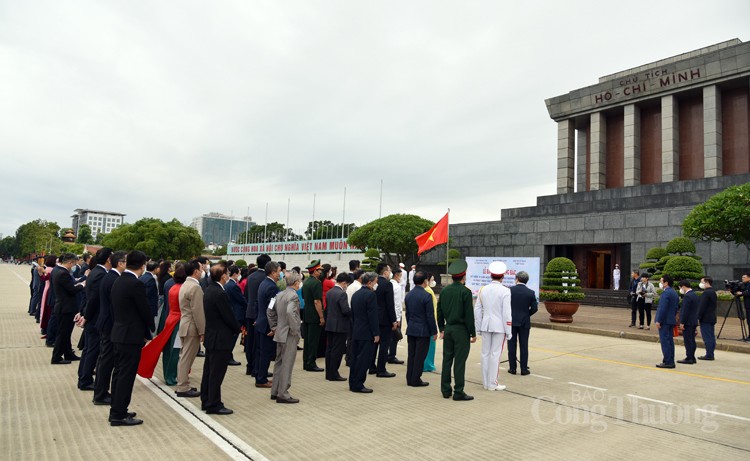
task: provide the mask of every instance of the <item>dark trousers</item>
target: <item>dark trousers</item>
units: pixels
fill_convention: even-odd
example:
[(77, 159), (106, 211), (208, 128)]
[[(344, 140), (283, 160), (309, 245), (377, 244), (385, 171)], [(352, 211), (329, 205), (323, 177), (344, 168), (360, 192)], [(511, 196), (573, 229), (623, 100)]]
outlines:
[(695, 361), (696, 342), (696, 326), (685, 325), (683, 332), (683, 337), (686, 354), (686, 359)]
[(510, 370), (516, 370), (517, 358), (516, 353), (517, 343), (520, 343), (520, 360), (521, 370), (525, 372), (528, 368), (528, 342), (530, 331), (530, 327), (520, 327), (512, 326), (512, 339), (508, 340), (508, 362)]
[[(460, 396), (465, 395), (464, 391), (465, 377), (465, 365), (470, 349), (470, 337), (465, 325), (446, 325), (444, 332), (444, 341), (443, 362), (441, 374), (441, 391), (444, 396), (450, 395), (453, 393)], [(451, 388), (451, 373), (452, 367), (455, 382), (452, 390)]]
[(303, 353), (303, 367), (306, 371), (317, 367), (316, 360), (321, 336), (323, 329), (318, 323), (303, 323), (304, 338)]
[(46, 331), (46, 345), (54, 345), (57, 336), (58, 330), (58, 315), (52, 313), (48, 321)]
[(42, 290), (38, 289), (34, 289), (32, 294), (30, 302), (29, 310), (29, 314), (36, 314), (39, 309), (42, 295)]
[(271, 359), (275, 357), (277, 348), (273, 338), (262, 332), (256, 330), (255, 334), (257, 341), (257, 362), (255, 378), (256, 384), (264, 384), (268, 382), (268, 375)]
[(375, 370), (378, 373), (387, 373), (386, 366), (392, 335), (392, 326), (388, 325), (389, 326), (380, 326), (380, 341), (376, 349), (374, 347), (371, 364), (371, 368)]
[(202, 406), (207, 411), (222, 409), (224, 405), (221, 399), (221, 386), (225, 377), (231, 355), (231, 350), (212, 350), (206, 347), (206, 353), (200, 389)]
[[(392, 333), (391, 337), (391, 341), (389, 347), (388, 358), (389, 362), (397, 359), (396, 353), (397, 355), (397, 347), (399, 340), (396, 339), (396, 335)], [(401, 330), (401, 326), (398, 326), (399, 330)]]
[(352, 358), (350, 366), (349, 383), (350, 390), (361, 390), (364, 386), (367, 375), (368, 369), (371, 363), (374, 347), (373, 340), (354, 340), (352, 348)]
[(630, 301), (631, 309), (631, 324), (629, 325), (635, 325), (636, 323), (636, 315), (638, 311), (638, 304), (636, 295), (632, 295), (632, 300)]
[(110, 396), (110, 384), (112, 380), (112, 376), (114, 364), (114, 351), (112, 342), (110, 340), (110, 331), (105, 332), (100, 332), (99, 347), (99, 354), (96, 366), (94, 400), (101, 401)]
[(674, 325), (666, 325), (662, 324), (659, 329), (659, 333), (660, 343), (663, 355), (663, 363), (670, 365), (674, 365), (674, 356), (675, 352), (673, 336), (673, 331)]
[(112, 390), (112, 402), (110, 410), (110, 418), (115, 419), (123, 419), (127, 417), (128, 407), (131, 401), (133, 387), (141, 355), (142, 345), (113, 343), (115, 355)]
[(353, 343), (351, 329), (350, 331), (347, 335), (346, 342), (346, 349), (345, 360), (346, 366), (350, 366), (352, 354), (352, 347)]
[(53, 352), (52, 355), (52, 362), (62, 360), (64, 355), (70, 357), (72, 352), (71, 345), (71, 336), (74, 325), (74, 314), (56, 314), (58, 324), (57, 335), (55, 339)]
[(646, 321), (645, 325), (650, 326), (651, 320), (651, 312), (652, 304), (648, 303), (645, 303), (645, 299), (642, 298), (638, 300), (639, 323), (640, 326), (644, 326), (644, 315), (645, 313)]
[(94, 384), (93, 373), (98, 360), (100, 347), (100, 335), (94, 324), (86, 324), (84, 331), (85, 340), (84, 341), (85, 345), (79, 365), (78, 376), (78, 388)]
[(327, 344), (325, 362), (325, 369), (326, 379), (334, 379), (340, 377), (339, 370), (343, 355), (346, 349), (346, 343), (347, 333), (327, 332)]
[(430, 343), (430, 337), (425, 337), (407, 336), (408, 351), (407, 362), (407, 368), (406, 377), (407, 385), (412, 386), (418, 385), (422, 382), (421, 378), (423, 371), (424, 360), (426, 358)]
[(254, 357), (255, 351), (254, 342), (255, 330), (253, 324), (256, 320), (248, 318), (245, 323), (246, 331), (246, 335), (244, 345), (244, 350), (247, 364), (246, 367), (247, 373), (251, 374), (255, 374), (255, 362)]
[(714, 352), (716, 344), (716, 341), (714, 329), (714, 324), (701, 323), (700, 326), (701, 335), (705, 346), (706, 352), (705, 356), (708, 358), (714, 358)]

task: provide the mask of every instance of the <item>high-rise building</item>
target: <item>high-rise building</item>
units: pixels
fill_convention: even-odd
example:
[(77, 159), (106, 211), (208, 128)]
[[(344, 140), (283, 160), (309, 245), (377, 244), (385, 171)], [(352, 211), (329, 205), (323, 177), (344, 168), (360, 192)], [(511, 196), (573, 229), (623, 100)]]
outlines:
[(228, 243), (237, 241), (240, 233), (244, 232), (256, 224), (249, 215), (241, 219), (215, 212), (211, 212), (193, 219), (191, 226), (197, 230), (206, 245), (225, 245)]
[(72, 220), (72, 227), (77, 237), (81, 225), (86, 224), (91, 228), (92, 237), (96, 238), (99, 233), (107, 234), (124, 223), (125, 214), (113, 212), (84, 209), (75, 209), (75, 214), (71, 216)]

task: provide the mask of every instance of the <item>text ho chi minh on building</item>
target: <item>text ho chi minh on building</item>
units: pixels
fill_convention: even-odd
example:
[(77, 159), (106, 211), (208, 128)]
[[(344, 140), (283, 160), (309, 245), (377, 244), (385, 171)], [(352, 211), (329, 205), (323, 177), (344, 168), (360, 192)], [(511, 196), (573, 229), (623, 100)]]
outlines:
[[(576, 262), (584, 287), (609, 289), (615, 262), (622, 268), (622, 288), (627, 289), (630, 269), (642, 262), (649, 247), (661, 246), (680, 234), (682, 221), (694, 207), (729, 186), (750, 182), (750, 97), (750, 44), (735, 39), (600, 78), (598, 83), (546, 100), (549, 115), (558, 125), (557, 154), (557, 195), (538, 197), (536, 206), (502, 210), (501, 221), (451, 225), (450, 233), (456, 247), (466, 256), (539, 256), (544, 266), (552, 257), (565, 256)], [(748, 250), (730, 243), (698, 242), (696, 246), (707, 273), (716, 280), (736, 279), (740, 271), (748, 267)]]

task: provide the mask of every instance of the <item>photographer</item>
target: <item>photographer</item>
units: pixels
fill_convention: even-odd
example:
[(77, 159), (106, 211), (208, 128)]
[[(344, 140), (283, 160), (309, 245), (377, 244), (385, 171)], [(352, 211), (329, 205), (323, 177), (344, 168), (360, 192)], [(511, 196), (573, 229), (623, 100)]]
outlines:
[(641, 280), (638, 284), (636, 289), (637, 297), (637, 304), (639, 316), (639, 329), (644, 329), (644, 312), (646, 317), (646, 324), (645, 329), (650, 331), (651, 317), (651, 311), (656, 291), (653, 284), (649, 280), (650, 274), (644, 272), (641, 276)]
[[(750, 274), (745, 274), (741, 275), (742, 283), (740, 286), (740, 290), (735, 292), (735, 296), (743, 296), (744, 305), (745, 309), (745, 318), (748, 323), (748, 327), (750, 328)], [(750, 342), (750, 335), (748, 338), (744, 338), (746, 342)]]

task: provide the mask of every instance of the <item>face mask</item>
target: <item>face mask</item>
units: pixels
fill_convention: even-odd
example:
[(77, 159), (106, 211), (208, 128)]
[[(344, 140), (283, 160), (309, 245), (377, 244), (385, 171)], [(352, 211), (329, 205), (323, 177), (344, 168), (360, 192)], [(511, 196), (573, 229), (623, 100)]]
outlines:
[(435, 280), (431, 280), (429, 283), (429, 285), (432, 289), (433, 288), (436, 286), (436, 282)]
[(279, 274), (279, 280), (283, 280), (284, 278), (284, 273), (282, 270)]
[(664, 285), (661, 281), (659, 284), (659, 288), (662, 289), (664, 289)]
[(378, 285), (377, 283), (373, 285), (373, 290), (377, 290)]
[(701, 289), (705, 289), (706, 288), (704, 283), (702, 281), (699, 285), (700, 290)]
[(678, 290), (681, 292), (679, 293), (683, 295), (685, 294), (685, 290), (683, 289)]

